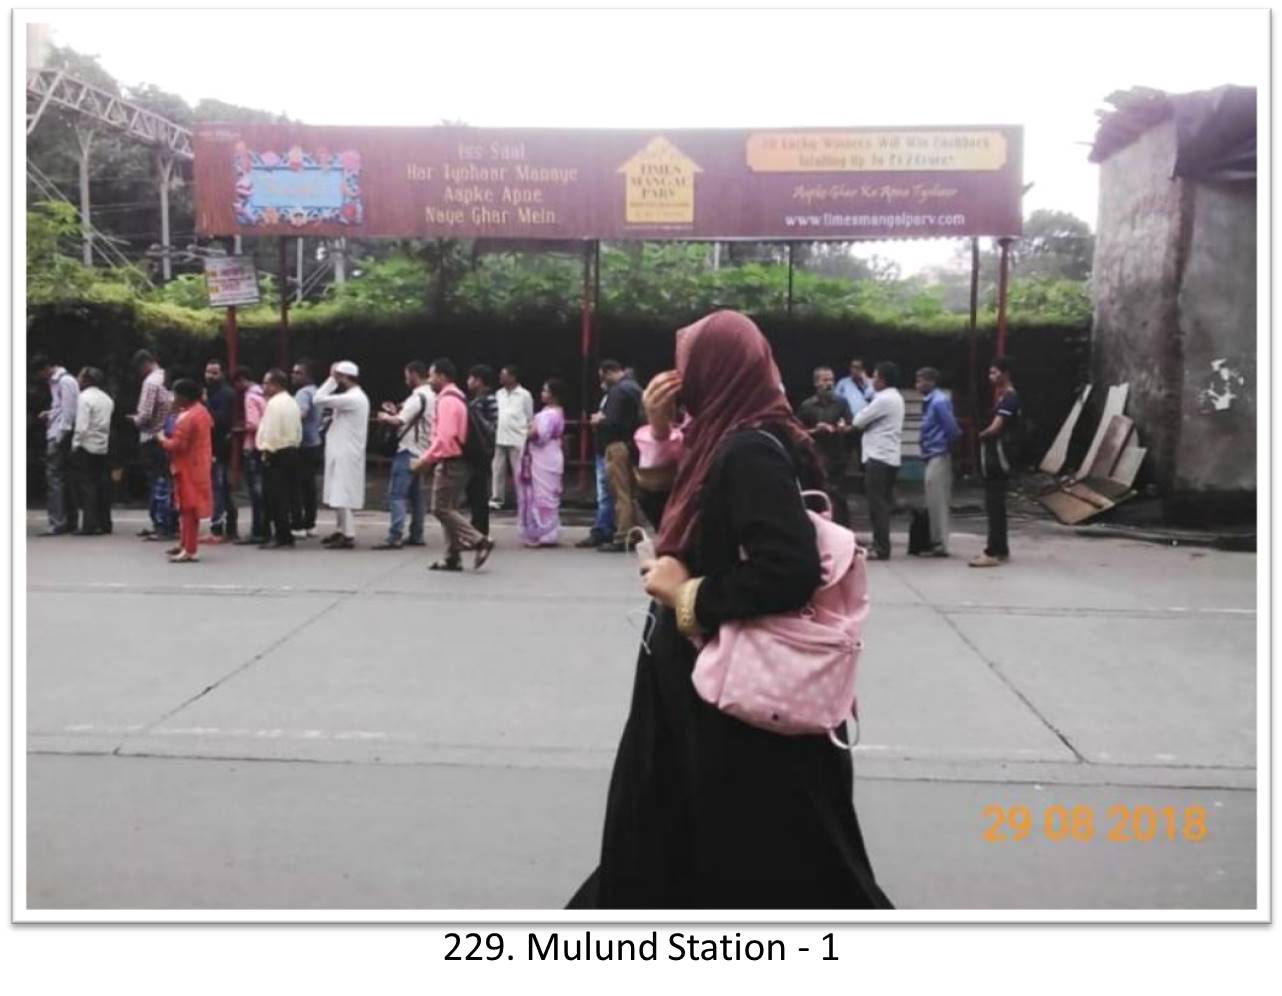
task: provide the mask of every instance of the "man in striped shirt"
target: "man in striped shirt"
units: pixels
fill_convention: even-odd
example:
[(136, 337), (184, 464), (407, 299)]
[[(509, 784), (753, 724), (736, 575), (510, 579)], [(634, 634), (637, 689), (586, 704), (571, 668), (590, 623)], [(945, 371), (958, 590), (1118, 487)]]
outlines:
[(154, 356), (148, 350), (140, 350), (134, 355), (132, 364), (142, 378), (142, 386), (136, 412), (128, 417), (139, 432), (142, 459), (148, 482), (150, 527), (140, 531), (139, 536), (149, 540), (171, 540), (176, 538), (176, 524), (172, 504), (168, 457), (158, 440), (173, 404), (173, 396), (165, 384), (165, 373)]

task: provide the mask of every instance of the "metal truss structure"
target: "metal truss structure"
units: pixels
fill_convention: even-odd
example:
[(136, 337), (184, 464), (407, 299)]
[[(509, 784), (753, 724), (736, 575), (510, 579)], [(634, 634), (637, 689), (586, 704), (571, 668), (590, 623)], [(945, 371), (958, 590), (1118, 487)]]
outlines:
[(57, 69), (31, 69), (27, 75), (27, 92), (28, 108), (26, 133), (30, 135), (48, 106), (53, 105), (76, 112), (85, 117), (89, 125), (104, 125), (123, 132), (175, 159), (190, 161), (194, 159), (191, 132), (155, 113)]

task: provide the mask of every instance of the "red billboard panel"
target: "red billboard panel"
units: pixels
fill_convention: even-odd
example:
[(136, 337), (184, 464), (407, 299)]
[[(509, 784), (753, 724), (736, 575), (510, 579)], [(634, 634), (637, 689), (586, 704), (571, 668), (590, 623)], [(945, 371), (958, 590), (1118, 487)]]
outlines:
[(203, 235), (291, 235), (527, 239), (853, 239), (909, 237), (1013, 236), (1021, 233), (1022, 129), (1016, 126), (650, 131), (205, 125), (195, 132), (196, 229)]

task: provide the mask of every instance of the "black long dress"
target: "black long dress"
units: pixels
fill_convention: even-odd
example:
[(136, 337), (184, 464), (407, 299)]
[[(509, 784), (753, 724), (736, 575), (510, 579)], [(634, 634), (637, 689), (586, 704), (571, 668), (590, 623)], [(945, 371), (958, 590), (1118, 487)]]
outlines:
[[(570, 908), (804, 909), (892, 908), (873, 876), (853, 805), (853, 771), (850, 756), (823, 736), (783, 736), (752, 727), (701, 701), (690, 682), (697, 650), (676, 628), (674, 612), (654, 602), (657, 621), (639, 656), (631, 706), (616, 758), (608, 796), (600, 864), (571, 900)], [(758, 430), (732, 433), (722, 445), (701, 493), (701, 522), (690, 569), (703, 578), (695, 611), (704, 630), (713, 631), (720, 622), (798, 609), (810, 598), (820, 577), (814, 530), (800, 503), (795, 462)], [(792, 450), (784, 430), (770, 433)]]

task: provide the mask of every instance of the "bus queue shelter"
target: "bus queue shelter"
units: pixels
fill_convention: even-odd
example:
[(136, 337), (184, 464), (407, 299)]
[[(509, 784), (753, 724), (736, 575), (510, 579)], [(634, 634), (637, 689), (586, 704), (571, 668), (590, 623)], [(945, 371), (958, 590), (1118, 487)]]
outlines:
[[(406, 128), (207, 123), (193, 133), (196, 232), (204, 237), (273, 236), (280, 238), (282, 281), (279, 364), (287, 365), (288, 306), (284, 280), (285, 240), (298, 237), (464, 239), (579, 247), (583, 261), (580, 346), (582, 423), (586, 425), (594, 349), (593, 312), (599, 278), (599, 244), (603, 241), (817, 242), (931, 238), (971, 239), (970, 397), (975, 399), (978, 237), (996, 237), (1001, 247), (997, 342), (1004, 348), (1008, 246), (1022, 232), (1022, 127), (1011, 125), (681, 130), (494, 129), (453, 126)], [(234, 367), (238, 350), (235, 305), (227, 306), (227, 360)]]

